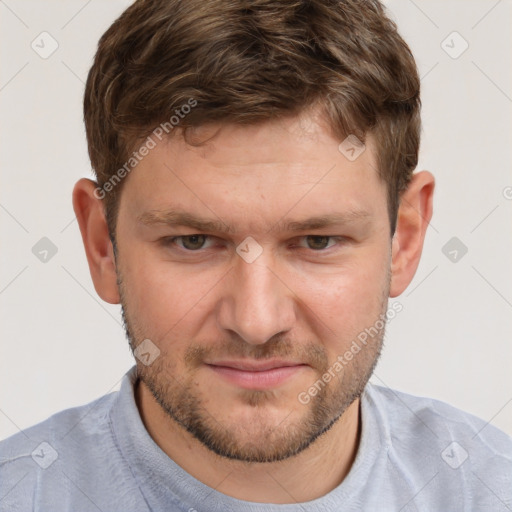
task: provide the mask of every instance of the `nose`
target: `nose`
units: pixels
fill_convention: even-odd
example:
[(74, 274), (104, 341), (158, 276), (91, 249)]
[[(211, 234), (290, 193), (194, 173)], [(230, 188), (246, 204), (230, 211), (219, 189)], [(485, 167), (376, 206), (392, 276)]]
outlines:
[(233, 270), (229, 273), (229, 277), (226, 281), (218, 316), (220, 328), (234, 332), (248, 344), (257, 345), (263, 344), (276, 335), (285, 333), (291, 330), (294, 324), (296, 317), (294, 294), (276, 268), (266, 256), (264, 251), (255, 262), (248, 263), (240, 257), (236, 257)]

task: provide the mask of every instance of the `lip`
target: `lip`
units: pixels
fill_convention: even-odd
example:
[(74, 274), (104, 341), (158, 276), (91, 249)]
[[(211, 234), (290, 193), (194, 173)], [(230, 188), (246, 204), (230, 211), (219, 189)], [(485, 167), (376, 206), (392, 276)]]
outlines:
[(277, 387), (308, 367), (308, 365), (296, 362), (279, 360), (269, 360), (265, 361), (217, 361), (214, 363), (207, 363), (206, 366), (222, 378), (239, 387), (250, 389), (269, 389)]

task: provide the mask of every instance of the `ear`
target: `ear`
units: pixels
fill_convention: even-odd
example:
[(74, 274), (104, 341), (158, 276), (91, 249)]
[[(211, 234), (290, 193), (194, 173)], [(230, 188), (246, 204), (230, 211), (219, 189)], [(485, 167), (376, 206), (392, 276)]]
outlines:
[(402, 193), (399, 206), (396, 230), (392, 242), (392, 274), (390, 290), (390, 297), (395, 297), (403, 293), (414, 277), (420, 260), (426, 231), (433, 212), (433, 195), (435, 184), (435, 179), (429, 171), (422, 171), (414, 174), (407, 190)]
[(102, 200), (98, 198), (95, 192), (98, 186), (96, 182), (82, 177), (75, 185), (73, 192), (73, 208), (78, 221), (91, 275), (96, 292), (105, 301), (112, 304), (118, 304), (120, 300), (118, 288), (114, 253), (107, 226)]

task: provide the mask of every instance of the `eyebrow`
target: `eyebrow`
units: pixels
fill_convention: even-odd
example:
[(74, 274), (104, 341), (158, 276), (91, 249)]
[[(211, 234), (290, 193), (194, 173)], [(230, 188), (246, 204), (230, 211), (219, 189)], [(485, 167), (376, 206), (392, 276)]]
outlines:
[[(146, 211), (136, 218), (143, 224), (149, 226), (158, 225), (181, 226), (189, 227), (199, 231), (209, 232), (236, 233), (236, 230), (219, 219), (210, 219), (197, 216), (182, 210), (173, 209), (171, 210), (156, 210)], [(347, 224), (363, 220), (367, 220), (372, 216), (368, 211), (360, 209), (355, 209), (344, 212), (339, 212), (311, 217), (303, 220), (281, 220), (272, 226), (270, 230), (280, 230), (290, 232), (297, 232), (318, 229)]]

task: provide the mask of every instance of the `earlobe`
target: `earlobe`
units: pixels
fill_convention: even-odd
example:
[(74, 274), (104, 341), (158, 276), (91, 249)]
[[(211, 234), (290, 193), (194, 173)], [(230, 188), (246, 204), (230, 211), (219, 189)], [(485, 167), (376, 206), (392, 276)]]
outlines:
[(112, 304), (118, 304), (120, 300), (117, 283), (117, 277), (112, 243), (110, 239), (102, 202), (94, 193), (97, 187), (96, 182), (82, 177), (75, 185), (73, 192), (73, 206), (78, 222), (94, 286), (99, 296), (105, 301)]
[(396, 230), (392, 242), (392, 262), (391, 267), (392, 275), (390, 291), (390, 297), (396, 297), (404, 291), (413, 279), (419, 263), (427, 228), (433, 214), (433, 195), (435, 184), (435, 179), (429, 171), (422, 171), (414, 174), (407, 190), (402, 193), (398, 214)]

